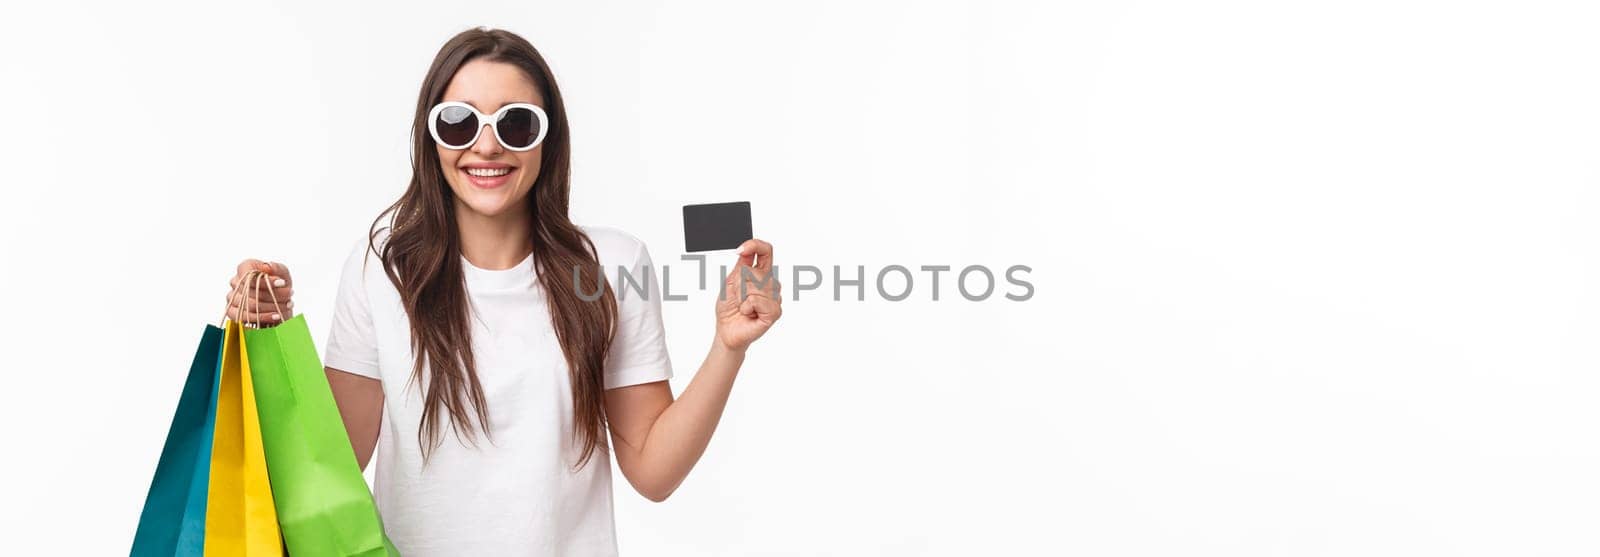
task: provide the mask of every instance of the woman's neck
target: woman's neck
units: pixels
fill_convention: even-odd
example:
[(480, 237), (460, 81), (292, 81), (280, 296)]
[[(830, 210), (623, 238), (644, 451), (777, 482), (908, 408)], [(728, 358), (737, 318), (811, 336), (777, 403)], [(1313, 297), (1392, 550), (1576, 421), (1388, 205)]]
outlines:
[(473, 211), (458, 200), (455, 207), (461, 254), (473, 265), (482, 269), (497, 270), (510, 269), (523, 261), (532, 252), (532, 240), (531, 236), (532, 216), (525, 210), (508, 211), (502, 215), (488, 216)]

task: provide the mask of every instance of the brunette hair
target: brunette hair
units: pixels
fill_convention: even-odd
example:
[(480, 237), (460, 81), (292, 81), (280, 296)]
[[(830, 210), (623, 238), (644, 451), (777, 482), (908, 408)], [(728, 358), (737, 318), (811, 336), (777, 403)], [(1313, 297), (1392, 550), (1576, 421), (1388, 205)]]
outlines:
[[(548, 64), (528, 41), (509, 31), (475, 28), (454, 36), (439, 50), (421, 86), (412, 127), (411, 158), (413, 173), (405, 193), (376, 219), (369, 231), (369, 247), (377, 254), (398, 292), (409, 319), (411, 348), (415, 356), (411, 381), (425, 384), (424, 406), (418, 435), (425, 461), (441, 442), (441, 420), (447, 417), (458, 436), (476, 442), (473, 420), (492, 443), (485, 394), (477, 376), (472, 352), (469, 299), (465, 284), (452, 191), (446, 181), (426, 119), (458, 70), (469, 61), (486, 60), (510, 64), (523, 71), (545, 98), (542, 107), (549, 117), (549, 130), (543, 142), (540, 169), (525, 207), (532, 217), (533, 257), (538, 280), (544, 291), (554, 330), (569, 369), (576, 441), (583, 451), (576, 467), (584, 466), (600, 444), (605, 426), (602, 374), (618, 310), (609, 284), (604, 284), (593, 241), (569, 219), (570, 137), (563, 101)], [(575, 282), (602, 284), (606, 293), (593, 302), (580, 300)], [(378, 242), (384, 217), (392, 217), (386, 242)]]

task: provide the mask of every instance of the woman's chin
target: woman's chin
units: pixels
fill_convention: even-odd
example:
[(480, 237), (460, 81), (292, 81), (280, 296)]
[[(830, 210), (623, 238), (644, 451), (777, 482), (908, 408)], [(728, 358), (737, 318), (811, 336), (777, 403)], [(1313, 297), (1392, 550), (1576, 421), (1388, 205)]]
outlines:
[(494, 218), (502, 216), (517, 209), (520, 205), (507, 197), (503, 191), (469, 191), (466, 195), (462, 195), (458, 192), (457, 199), (460, 206), (469, 212), (483, 217)]

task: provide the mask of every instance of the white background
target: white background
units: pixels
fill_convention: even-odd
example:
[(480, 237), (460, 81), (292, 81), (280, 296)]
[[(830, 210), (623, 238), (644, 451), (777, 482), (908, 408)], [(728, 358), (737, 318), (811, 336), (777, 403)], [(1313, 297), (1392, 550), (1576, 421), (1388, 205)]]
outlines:
[[(775, 243), (780, 265), (1032, 265), (1033, 300), (965, 302), (944, 283), (937, 303), (921, 273), (911, 301), (834, 302), (809, 292), (752, 351), (710, 451), (672, 499), (653, 505), (616, 482), (620, 548), (629, 555), (1592, 555), (1600, 553), (1599, 257), (1600, 13), (1586, 2), (1171, 2), (903, 4), (814, 1), (789, 5), (511, 1), (352, 9), (339, 3), (157, 6), (142, 2), (8, 4), (0, 21), (0, 118), (4, 432), (0, 500), (6, 554), (114, 555), (126, 551), (201, 326), (218, 318), (231, 269), (246, 256), (286, 261), (295, 272), (297, 304), (323, 342), (340, 261), (408, 178), (407, 133), (418, 85), (438, 46), (468, 25), (502, 26), (527, 36), (553, 63), (575, 127), (574, 219), (626, 229), (649, 242), (657, 262), (673, 261), (681, 249), (680, 204), (750, 199), (758, 235)], [(680, 390), (710, 345), (711, 292), (666, 307)]]

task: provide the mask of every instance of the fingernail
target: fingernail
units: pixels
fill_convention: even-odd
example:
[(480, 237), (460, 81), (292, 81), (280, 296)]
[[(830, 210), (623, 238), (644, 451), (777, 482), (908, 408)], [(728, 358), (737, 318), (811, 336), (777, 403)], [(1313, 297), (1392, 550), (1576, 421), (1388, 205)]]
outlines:
[(288, 302), (287, 301), (286, 307), (291, 308), (293, 307), (293, 302), (292, 300)]
[(286, 281), (280, 278), (274, 280), (273, 285), (276, 287), (282, 287), (286, 285)]
[(275, 313), (271, 315), (271, 318), (276, 321), (281, 321), (282, 319), (281, 315), (276, 313)]

